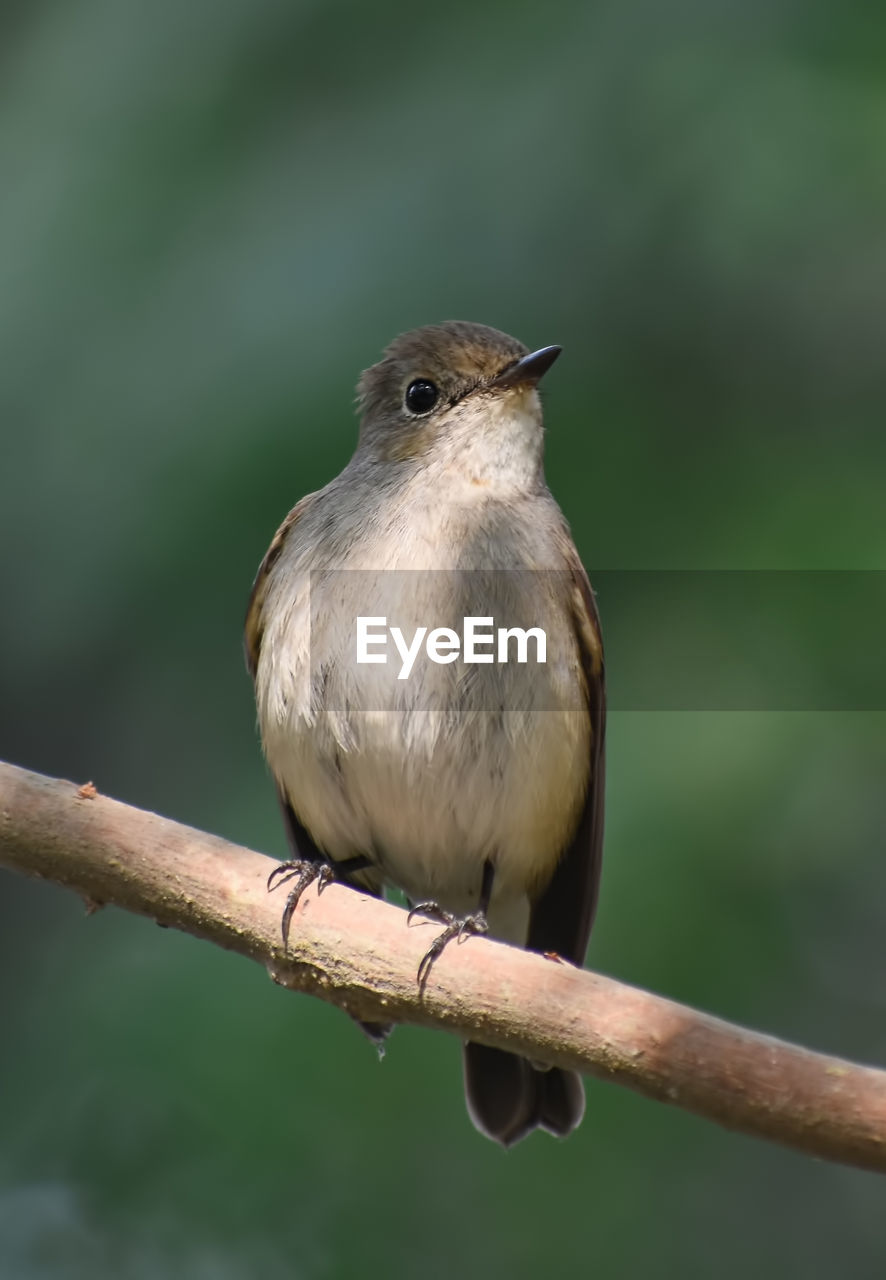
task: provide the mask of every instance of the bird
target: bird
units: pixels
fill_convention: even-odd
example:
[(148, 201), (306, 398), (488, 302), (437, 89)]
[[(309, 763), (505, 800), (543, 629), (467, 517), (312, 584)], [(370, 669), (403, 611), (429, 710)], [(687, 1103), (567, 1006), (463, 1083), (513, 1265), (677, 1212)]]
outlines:
[[(582, 966), (597, 903), (603, 842), (605, 707), (603, 645), (595, 597), (563, 514), (545, 481), (543, 413), (537, 384), (561, 353), (559, 345), (531, 349), (497, 329), (473, 322), (447, 321), (401, 333), (359, 378), (359, 437), (351, 461), (325, 487), (301, 498), (282, 522), (259, 567), (249, 600), (244, 640), (263, 751), (278, 792), (292, 854), (271, 881), (291, 883), (282, 923), (285, 941), (300, 894), (311, 881), (336, 879), (375, 897), (399, 888), (413, 909), (445, 925), (418, 970), (422, 985), (451, 939), (488, 932), (494, 938)], [(469, 1041), (463, 1051), (465, 1097), (470, 1118), (481, 1133), (508, 1148), (538, 1128), (564, 1138), (580, 1124), (586, 1103), (579, 1074)], [(526, 637), (524, 662), (495, 646), (494, 621), (504, 620)], [(365, 644), (362, 664), (356, 638), (361, 626)], [(387, 1029), (369, 1023), (368, 1032), (381, 1037)], [(414, 659), (405, 678), (404, 650)]]

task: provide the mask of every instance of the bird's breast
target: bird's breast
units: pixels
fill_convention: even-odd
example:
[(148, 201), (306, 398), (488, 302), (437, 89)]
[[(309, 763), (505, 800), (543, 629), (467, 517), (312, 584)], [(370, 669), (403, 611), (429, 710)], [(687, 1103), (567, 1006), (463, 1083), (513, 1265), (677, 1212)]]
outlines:
[(486, 526), (460, 542), (465, 568), (446, 568), (423, 520), (412, 519), (396, 538), (397, 554), (388, 556), (389, 540), (360, 546), (348, 557), (312, 558), (275, 585), (256, 681), (263, 741), (270, 766), (315, 842), (335, 860), (366, 852), (412, 900), (431, 898), (457, 913), (476, 908), (486, 859), (495, 865), (492, 914), (523, 916), (523, 924), (500, 929), (511, 936), (525, 928), (525, 903), (545, 885), (575, 829), (588, 785), (590, 734), (579, 651), (562, 570), (524, 566), (533, 559), (508, 549), (501, 568), (490, 568), (489, 539), (501, 550), (504, 540)]

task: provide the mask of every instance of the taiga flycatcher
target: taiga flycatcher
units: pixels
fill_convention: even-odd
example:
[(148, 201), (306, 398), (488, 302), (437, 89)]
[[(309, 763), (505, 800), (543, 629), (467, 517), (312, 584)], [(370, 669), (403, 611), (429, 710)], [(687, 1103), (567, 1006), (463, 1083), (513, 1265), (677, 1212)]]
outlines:
[[(401, 334), (359, 381), (362, 417), (357, 448), (346, 468), (322, 490), (302, 498), (285, 519), (260, 566), (249, 603), (245, 640), (264, 751), (280, 795), (294, 859), (280, 868), (293, 882), (283, 921), (285, 937), (299, 895), (312, 879), (335, 877), (377, 896), (388, 883), (447, 925), (421, 965), (421, 981), (448, 940), (467, 931), (481, 932), (582, 965), (596, 903), (603, 827), (604, 684), (602, 644), (593, 594), (564, 518), (544, 480), (542, 411), (536, 384), (561, 352), (557, 346), (531, 352), (514, 338), (482, 325), (452, 321)], [(580, 1123), (584, 1108), (583, 1084), (572, 1071), (544, 1068), (501, 1050), (468, 1043), (463, 1054), (468, 1111), (480, 1131), (508, 1146), (538, 1126), (564, 1137)]]

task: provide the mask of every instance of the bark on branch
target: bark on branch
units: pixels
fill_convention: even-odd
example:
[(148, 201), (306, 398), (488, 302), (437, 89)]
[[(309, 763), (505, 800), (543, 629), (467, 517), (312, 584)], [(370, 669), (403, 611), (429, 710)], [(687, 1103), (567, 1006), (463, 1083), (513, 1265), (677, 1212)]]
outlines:
[(449, 948), (435, 965), (423, 994), (417, 990), (416, 971), (435, 926), (419, 924), (407, 929), (403, 910), (336, 885), (306, 894), (293, 920), (289, 951), (284, 954), (280, 939), (281, 895), (268, 894), (264, 885), (275, 862), (259, 853), (77, 787), (0, 763), (0, 865), (66, 885), (94, 904), (111, 903), (234, 950), (264, 965), (276, 983), (315, 995), (365, 1019), (443, 1027), (456, 1034), (626, 1086), (650, 1098), (672, 1103), (733, 1129), (766, 1138), (818, 1157), (886, 1172), (886, 1071), (853, 1064), (762, 1036), (596, 974), (478, 937)]

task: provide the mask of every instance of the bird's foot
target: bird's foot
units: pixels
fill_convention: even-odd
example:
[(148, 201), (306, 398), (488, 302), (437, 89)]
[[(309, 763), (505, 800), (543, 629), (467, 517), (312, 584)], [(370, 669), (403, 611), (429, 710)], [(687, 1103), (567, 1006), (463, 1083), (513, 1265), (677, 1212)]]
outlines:
[(420, 915), (445, 926), (423, 957), (418, 967), (417, 978), (419, 989), (423, 990), (433, 965), (453, 939), (459, 942), (470, 936), (482, 936), (488, 932), (488, 924), (485, 911), (481, 910), (463, 917), (457, 916), (443, 909), (435, 902), (430, 901), (417, 904), (409, 911), (406, 924), (410, 924), (415, 916)]
[(281, 863), (273, 869), (268, 878), (267, 887), (269, 892), (283, 884), (291, 884), (284, 909), (281, 924), (284, 948), (288, 948), (289, 932), (292, 918), (300, 900), (306, 889), (316, 880), (319, 894), (335, 877), (335, 871), (328, 863), (318, 862), (305, 859), (296, 859)]

